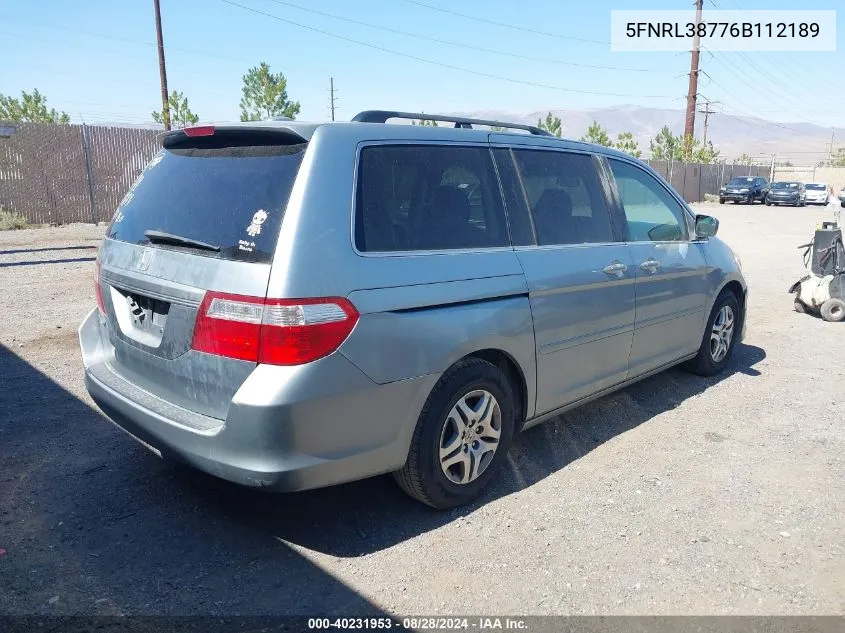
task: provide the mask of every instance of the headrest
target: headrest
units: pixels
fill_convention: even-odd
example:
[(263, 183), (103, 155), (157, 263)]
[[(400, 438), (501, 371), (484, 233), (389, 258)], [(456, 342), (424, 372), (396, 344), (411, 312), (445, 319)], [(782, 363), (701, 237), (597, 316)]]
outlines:
[(553, 215), (558, 218), (563, 217), (568, 217), (572, 215), (573, 205), (571, 197), (565, 191), (558, 189), (547, 189), (542, 193), (535, 206), (535, 213), (542, 215)]
[(470, 212), (469, 200), (463, 192), (457, 188), (452, 186), (438, 186), (433, 191), (428, 205), (429, 209), (428, 211), (431, 218), (438, 222), (459, 220), (465, 222), (469, 220)]

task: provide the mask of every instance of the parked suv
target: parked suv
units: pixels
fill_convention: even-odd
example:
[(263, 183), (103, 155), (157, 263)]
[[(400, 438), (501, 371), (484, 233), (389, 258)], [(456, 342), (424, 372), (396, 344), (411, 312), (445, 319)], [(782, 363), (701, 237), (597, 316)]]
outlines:
[(725, 185), (720, 188), (719, 197), (719, 203), (724, 205), (725, 201), (731, 200), (737, 203), (753, 204), (754, 201), (764, 202), (769, 189), (768, 181), (764, 178), (760, 177), (740, 177), (734, 178)]
[[(680, 362), (702, 376), (723, 371), (744, 328), (747, 289), (737, 257), (716, 235), (718, 221), (695, 214), (649, 166), (614, 149), (554, 138), (534, 127), (412, 113), (368, 111), (349, 122), (317, 125), (285, 121), (188, 128), (163, 134), (162, 147), (118, 207), (96, 259), (96, 306), (79, 329), (87, 388), (95, 402), (114, 422), (161, 456), (179, 459), (217, 476), (246, 485), (281, 491), (309, 489), (391, 472), (407, 493), (436, 508), (449, 508), (476, 498), (501, 468), (514, 433)], [(391, 117), (455, 122), (455, 128), (383, 124)], [(514, 134), (477, 129), (478, 125), (509, 127)]]

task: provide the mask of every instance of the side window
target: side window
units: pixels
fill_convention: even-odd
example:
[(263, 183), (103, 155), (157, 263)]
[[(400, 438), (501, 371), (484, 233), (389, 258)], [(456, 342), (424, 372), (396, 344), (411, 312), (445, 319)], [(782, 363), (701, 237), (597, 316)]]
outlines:
[(514, 149), (513, 153), (525, 190), (533, 217), (538, 245), (548, 245), (614, 242), (614, 234), (604, 192), (592, 157), (588, 155), (556, 151)]
[(383, 252), (481, 248), (507, 246), (509, 242), (501, 195), (488, 148), (419, 145), (413, 146), (390, 145), (366, 147), (361, 151), (355, 225), (356, 246), (360, 252)]
[(620, 196), (627, 222), (630, 241), (684, 241), (687, 237), (687, 225), (686, 214), (683, 208), (654, 177), (634, 165), (612, 159), (608, 159)]

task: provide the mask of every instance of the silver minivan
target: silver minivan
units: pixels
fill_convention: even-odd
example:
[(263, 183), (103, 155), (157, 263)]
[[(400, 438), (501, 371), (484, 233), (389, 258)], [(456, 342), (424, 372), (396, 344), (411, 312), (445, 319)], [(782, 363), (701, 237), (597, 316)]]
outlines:
[[(747, 291), (737, 256), (716, 236), (718, 221), (698, 215), (646, 164), (613, 149), (555, 138), (532, 126), (400, 112), (366, 111), (350, 122), (315, 125), (288, 121), (194, 127), (163, 134), (160, 149), (117, 208), (97, 257), (95, 277), (97, 304), (79, 330), (87, 389), (106, 416), (154, 452), (241, 484), (283, 492), (316, 488), (390, 472), (412, 497), (437, 508), (453, 507), (477, 497), (500, 470), (514, 433), (680, 362), (699, 375), (723, 371), (744, 329)], [(386, 125), (389, 119), (435, 119), (455, 126)]]

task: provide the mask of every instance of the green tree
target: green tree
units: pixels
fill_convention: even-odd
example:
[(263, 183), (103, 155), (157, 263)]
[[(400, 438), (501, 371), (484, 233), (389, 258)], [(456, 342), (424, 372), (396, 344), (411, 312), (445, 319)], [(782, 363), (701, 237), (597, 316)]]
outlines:
[[(180, 92), (173, 90), (167, 99), (171, 125), (174, 128), (182, 128), (198, 123), (199, 117), (190, 110), (187, 98)], [(163, 114), (157, 111), (152, 113), (153, 120), (158, 123), (164, 123)]]
[(708, 141), (706, 146), (698, 147), (693, 153), (693, 162), (696, 162), (706, 164), (710, 164), (717, 163), (720, 155), (720, 151), (714, 147), (712, 141)]
[(595, 119), (588, 128), (586, 134), (580, 138), (581, 141), (603, 146), (607, 147), (611, 147), (613, 144), (607, 132)]
[(684, 148), (683, 139), (679, 136), (675, 136), (668, 126), (664, 126), (650, 142), (650, 150), (652, 158), (656, 160), (673, 161), (682, 159)]
[(256, 121), (278, 116), (288, 117), (292, 119), (300, 112), (300, 103), (288, 99), (287, 90), (287, 82), (283, 73), (271, 73), (269, 65), (262, 61), (259, 66), (249, 69), (243, 80), (242, 97), (240, 101), (241, 115), (241, 121)]
[(545, 119), (538, 119), (537, 127), (547, 131), (557, 137), (562, 137), (562, 123), (561, 119), (550, 112), (549, 111)]
[(616, 143), (615, 144), (615, 148), (619, 150), (627, 153), (637, 158), (641, 157), (642, 153), (638, 146), (638, 143), (635, 139), (633, 133), (629, 132), (624, 132), (619, 134), (618, 134)]
[(829, 162), (830, 167), (845, 167), (845, 148), (840, 147)]
[(422, 119), (418, 121), (412, 121), (412, 125), (426, 126), (433, 127), (438, 127), (438, 122), (428, 119)]
[(744, 153), (734, 161), (738, 164), (746, 166), (750, 166), (754, 164), (754, 160), (750, 156)]
[(20, 122), (52, 123), (69, 124), (69, 117), (67, 113), (59, 112), (54, 109), (47, 109), (47, 99), (36, 89), (31, 93), (22, 91), (20, 100), (0, 94), (0, 120)]

